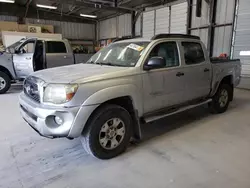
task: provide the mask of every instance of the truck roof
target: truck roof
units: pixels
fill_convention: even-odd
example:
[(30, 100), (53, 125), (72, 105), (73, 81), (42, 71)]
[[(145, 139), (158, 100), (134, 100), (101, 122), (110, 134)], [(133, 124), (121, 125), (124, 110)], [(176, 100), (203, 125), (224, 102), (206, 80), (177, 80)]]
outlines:
[[(68, 39), (61, 39), (47, 38), (33, 37), (28, 38), (26, 39), (34, 39), (48, 41), (63, 41)], [(26, 40), (25, 37), (24, 39)]]
[(122, 38), (118, 39), (115, 41), (114, 41), (115, 43), (132, 42), (150, 42), (154, 40), (163, 39), (171, 38), (171, 39), (175, 38), (173, 39), (191, 39), (200, 40), (200, 37), (192, 35), (182, 34), (158, 34), (151, 38), (138, 38), (130, 39), (124, 38), (124, 39)]

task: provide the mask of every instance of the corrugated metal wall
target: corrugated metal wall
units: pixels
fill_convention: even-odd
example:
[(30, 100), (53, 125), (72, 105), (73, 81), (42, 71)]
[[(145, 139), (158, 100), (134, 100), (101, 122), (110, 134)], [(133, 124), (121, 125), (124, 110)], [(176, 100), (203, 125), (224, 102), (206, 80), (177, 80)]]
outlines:
[(111, 19), (104, 20), (99, 23), (100, 25), (99, 30), (100, 28), (99, 33), (99, 39), (103, 39), (114, 38), (117, 36), (117, 25), (116, 27), (117, 22), (117, 18), (115, 17), (113, 18), (109, 18)]
[(106, 39), (120, 37), (127, 36), (131, 36), (131, 14), (126, 14), (104, 20), (100, 22), (99, 23), (99, 39)]
[(191, 33), (193, 35), (200, 36), (202, 42), (206, 45), (208, 44), (208, 28), (204, 28), (206, 29), (192, 30)]
[(152, 38), (150, 37), (154, 36), (154, 26), (155, 22), (154, 24), (155, 16), (155, 11), (147, 11), (149, 12), (144, 12), (143, 15), (143, 37), (146, 38)]
[[(232, 27), (234, 14), (234, 10), (235, 0), (217, 0), (216, 10), (215, 27), (214, 33), (213, 52), (212, 56), (218, 56), (223, 53), (230, 55), (231, 44), (232, 36)], [(193, 0), (192, 11), (191, 25), (192, 31), (191, 29), (191, 34), (195, 35), (200, 36), (203, 42), (208, 46), (209, 41), (208, 40), (208, 28), (210, 23), (209, 19), (210, 13), (209, 3), (208, 5), (205, 1), (202, 1), (202, 16), (200, 17), (196, 17), (196, 4), (197, 0)], [(194, 29), (197, 28), (199, 29)]]
[(170, 32), (173, 33), (177, 33), (186, 34), (187, 30), (187, 14), (188, 6), (187, 2), (186, 2), (171, 6), (171, 15)]
[(150, 10), (143, 13), (143, 37), (148, 38), (150, 38), (156, 34), (163, 33), (181, 33), (186, 34), (187, 30), (187, 13), (188, 7), (187, 2), (181, 2), (181, 3), (170, 5), (155, 7), (153, 10), (149, 8), (146, 10)]
[(142, 18), (142, 14), (140, 14), (136, 22), (135, 27), (135, 34), (136, 36), (140, 36), (141, 35), (141, 31), (142, 23), (141, 25)]
[(119, 37), (126, 36), (130, 36), (131, 34), (131, 28), (132, 30), (131, 26), (132, 26), (131, 22), (132, 24), (131, 20), (132, 22), (131, 14), (126, 14), (118, 16), (118, 35)]
[(0, 15), (0, 21), (13, 21), (13, 22), (17, 21), (18, 18), (14, 16), (10, 16)]
[(165, 33), (169, 33), (169, 29), (170, 23), (169, 24), (170, 14), (169, 7), (165, 7), (163, 8), (157, 9), (156, 12), (156, 18), (155, 22), (156, 20), (155, 27), (155, 34)]
[[(95, 28), (94, 24), (75, 23), (71, 22), (64, 22), (49, 20), (45, 20), (41, 19), (40, 18), (39, 23), (37, 19), (27, 18), (26, 21), (27, 25), (28, 23), (33, 24), (42, 24), (53, 25), (56, 33), (60, 33), (62, 34), (64, 38), (73, 39), (87, 39), (94, 40), (95, 38)], [(0, 16), (0, 20), (3, 21), (17, 21), (17, 17), (11, 16)]]
[[(209, 7), (207, 3), (206, 4), (204, 0), (202, 3), (202, 16), (200, 17), (196, 17), (196, 6), (197, 0), (193, 0), (192, 10), (191, 27), (191, 28), (208, 27), (209, 23)], [(208, 28), (204, 28), (206, 29), (199, 29), (191, 30), (191, 34), (193, 35), (200, 36), (201, 39), (206, 46), (208, 46)]]
[[(233, 25), (228, 25), (230, 26), (216, 27), (215, 30), (214, 42), (213, 51), (213, 56), (218, 56), (222, 53), (226, 53), (226, 54), (230, 55), (231, 48), (232, 38)], [(234, 17), (235, 4), (235, 0), (218, 0), (217, 2), (216, 15), (216, 25), (228, 24), (233, 23)]]
[(240, 0), (236, 18), (237, 18), (236, 23), (235, 32), (235, 36), (233, 46), (233, 58), (239, 58), (241, 59), (242, 67), (242, 81), (240, 85), (240, 87), (250, 89), (250, 1), (248, 0)]

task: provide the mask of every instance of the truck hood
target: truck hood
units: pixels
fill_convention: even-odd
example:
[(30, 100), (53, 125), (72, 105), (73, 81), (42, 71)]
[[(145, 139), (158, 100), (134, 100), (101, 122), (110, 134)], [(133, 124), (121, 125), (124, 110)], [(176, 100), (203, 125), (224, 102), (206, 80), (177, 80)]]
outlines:
[(109, 77), (115, 73), (129, 69), (128, 67), (119, 67), (102, 65), (92, 64), (78, 64), (76, 65), (72, 65), (54, 68), (47, 69), (33, 73), (34, 74), (30, 75), (41, 79), (48, 83), (81, 83), (93, 80), (100, 79), (105, 79), (105, 77)]

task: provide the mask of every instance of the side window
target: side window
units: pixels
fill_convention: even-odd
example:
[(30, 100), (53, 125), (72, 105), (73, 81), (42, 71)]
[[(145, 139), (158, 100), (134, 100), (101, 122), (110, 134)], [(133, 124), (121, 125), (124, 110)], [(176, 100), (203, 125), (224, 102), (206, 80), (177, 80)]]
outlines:
[(47, 44), (46, 53), (67, 53), (66, 47), (64, 43), (59, 41), (48, 41)]
[(154, 57), (160, 57), (164, 58), (164, 59), (166, 63), (166, 67), (172, 67), (179, 66), (179, 55), (177, 46), (176, 42), (163, 42), (165, 43), (161, 43), (155, 46), (151, 52), (150, 51), (149, 58)]
[(182, 47), (183, 45), (184, 51), (185, 61), (187, 65), (197, 64), (201, 63), (205, 61), (205, 58), (204, 53), (202, 47), (200, 43), (188, 42), (182, 42)]
[(34, 52), (35, 42), (36, 41), (31, 41), (24, 43), (19, 49), (20, 53), (33, 53)]

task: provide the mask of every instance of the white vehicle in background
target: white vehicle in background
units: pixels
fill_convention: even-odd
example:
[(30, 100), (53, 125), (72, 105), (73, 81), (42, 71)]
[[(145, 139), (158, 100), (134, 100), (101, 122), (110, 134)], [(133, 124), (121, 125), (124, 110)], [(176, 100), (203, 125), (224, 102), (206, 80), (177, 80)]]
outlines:
[(0, 54), (0, 95), (8, 91), (11, 85), (11, 83), (17, 80), (22, 80), (24, 79), (33, 72), (45, 69), (50, 68), (68, 65), (78, 63), (82, 60), (77, 57), (77, 62), (70, 45), (67, 39), (62, 40), (58, 39), (47, 39), (31, 38), (29, 39), (22, 39), (7, 48), (4, 52)]

